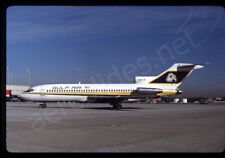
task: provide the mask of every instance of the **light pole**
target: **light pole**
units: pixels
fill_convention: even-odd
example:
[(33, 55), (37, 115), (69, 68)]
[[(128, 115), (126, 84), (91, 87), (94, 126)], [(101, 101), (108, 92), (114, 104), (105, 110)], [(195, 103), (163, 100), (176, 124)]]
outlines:
[(10, 75), (10, 70), (8, 66), (7, 67), (7, 76), (6, 74), (7, 78), (7, 84), (9, 84), (9, 80), (10, 78), (9, 73)]
[(26, 69), (26, 70), (28, 73), (28, 85), (30, 89), (30, 85), (31, 73), (31, 69)]
[(11, 76), (10, 74), (11, 78), (11, 85), (13, 85), (13, 71), (11, 71)]
[[(7, 65), (8, 74), (7, 75), (8, 80), (7, 81), (8, 84), (12, 84), (13, 82), (13, 71), (10, 71), (10, 69)], [(11, 83), (10, 81), (11, 79)]]

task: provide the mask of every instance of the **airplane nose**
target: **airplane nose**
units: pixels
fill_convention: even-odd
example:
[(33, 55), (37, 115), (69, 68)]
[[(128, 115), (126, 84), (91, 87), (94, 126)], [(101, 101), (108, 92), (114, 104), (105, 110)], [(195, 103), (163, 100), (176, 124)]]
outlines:
[(21, 94), (16, 94), (15, 96), (20, 98), (21, 96)]
[(21, 94), (17, 94), (17, 97), (21, 99), (22, 100), (26, 99), (25, 98), (24, 94), (22, 92)]
[(16, 95), (19, 97), (22, 98), (23, 94), (21, 93)]
[(21, 94), (17, 94), (13, 96), (15, 96), (15, 98), (16, 98), (20, 100), (20, 101), (24, 101), (24, 99)]

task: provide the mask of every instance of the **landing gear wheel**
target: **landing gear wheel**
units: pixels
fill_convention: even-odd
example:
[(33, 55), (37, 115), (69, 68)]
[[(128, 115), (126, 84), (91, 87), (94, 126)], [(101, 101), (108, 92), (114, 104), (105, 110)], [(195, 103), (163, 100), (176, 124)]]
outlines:
[(110, 104), (113, 106), (113, 109), (118, 109), (116, 110), (122, 109), (122, 105), (118, 103), (114, 103)]
[(39, 107), (42, 108), (47, 108), (46, 103), (39, 103)]

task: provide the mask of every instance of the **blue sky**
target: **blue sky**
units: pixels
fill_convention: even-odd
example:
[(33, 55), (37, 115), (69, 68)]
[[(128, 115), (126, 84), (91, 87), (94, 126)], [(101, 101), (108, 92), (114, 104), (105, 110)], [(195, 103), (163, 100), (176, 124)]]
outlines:
[(135, 76), (148, 75), (156, 75), (160, 73), (176, 62), (199, 63), (206, 63), (205, 68), (194, 72), (190, 77), (186, 79), (180, 88), (186, 92), (182, 95), (189, 96), (225, 96), (225, 10), (221, 7), (179, 6), (175, 7), (163, 6), (145, 6), (141, 7), (130, 6), (125, 7), (119, 6), (103, 7), (83, 7), (77, 6), (59, 7), (17, 6), (7, 8), (7, 65), (9, 69), (7, 72), (7, 79), (9, 83), (27, 85), (28, 83), (26, 68), (32, 69), (31, 76), (31, 86), (42, 84), (53, 83), (89, 83), (126, 83), (133, 82)]

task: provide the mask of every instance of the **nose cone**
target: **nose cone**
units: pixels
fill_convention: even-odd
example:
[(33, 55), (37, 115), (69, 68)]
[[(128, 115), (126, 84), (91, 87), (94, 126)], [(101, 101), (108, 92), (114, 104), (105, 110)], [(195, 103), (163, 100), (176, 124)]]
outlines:
[(20, 98), (20, 99), (24, 101), (27, 100), (27, 94), (23, 93), (19, 94), (16, 95)]

